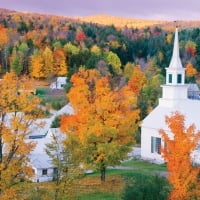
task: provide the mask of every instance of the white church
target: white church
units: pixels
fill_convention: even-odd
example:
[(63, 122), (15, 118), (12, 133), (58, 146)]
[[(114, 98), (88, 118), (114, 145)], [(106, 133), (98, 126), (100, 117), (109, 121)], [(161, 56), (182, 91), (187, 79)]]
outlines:
[[(166, 123), (165, 122), (165, 116), (171, 116), (172, 113), (177, 111), (185, 116), (185, 126), (187, 127), (192, 124), (194, 124), (197, 130), (200, 130), (200, 101), (196, 98), (193, 99), (189, 98), (189, 85), (185, 83), (185, 68), (183, 68), (180, 58), (179, 52), (178, 30), (176, 27), (175, 37), (174, 42), (173, 53), (170, 64), (168, 68), (166, 68), (166, 85), (161, 85), (162, 89), (162, 96), (159, 100), (159, 104), (143, 121), (141, 125), (141, 158), (153, 161), (157, 163), (163, 163), (164, 161), (160, 151), (160, 147), (164, 145), (164, 143), (158, 130), (162, 129), (170, 135), (170, 132)], [(192, 159), (196, 162), (200, 163), (200, 150), (196, 149), (192, 154)]]

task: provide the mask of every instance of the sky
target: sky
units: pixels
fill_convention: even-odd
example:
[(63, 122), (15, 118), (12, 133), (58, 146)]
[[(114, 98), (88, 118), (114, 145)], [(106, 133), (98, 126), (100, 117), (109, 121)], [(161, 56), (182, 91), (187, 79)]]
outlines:
[(86, 16), (98, 14), (107, 14), (117, 16), (136, 18), (148, 19), (173, 20), (200, 20), (200, 0), (0, 0), (0, 8), (5, 8), (14, 10), (19, 11), (23, 11), (52, 14), (66, 16), (73, 16), (71, 17), (80, 16)]

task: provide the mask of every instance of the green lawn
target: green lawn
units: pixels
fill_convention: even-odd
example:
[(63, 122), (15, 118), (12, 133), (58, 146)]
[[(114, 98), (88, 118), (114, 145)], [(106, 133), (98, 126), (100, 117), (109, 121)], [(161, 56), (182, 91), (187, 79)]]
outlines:
[[(106, 180), (103, 184), (100, 180), (100, 172), (97, 171), (91, 174), (87, 174), (82, 177), (78, 181), (74, 186), (73, 192), (74, 196), (74, 200), (122, 200), (122, 196), (124, 191), (124, 189), (126, 182), (132, 179), (136, 180), (140, 180), (142, 177), (146, 181), (153, 176), (152, 172), (159, 172), (164, 173), (166, 169), (165, 165), (158, 165), (150, 163), (140, 160), (131, 160), (121, 163), (121, 169), (114, 169), (114, 168), (106, 170)], [(55, 185), (52, 181), (48, 183), (31, 183), (25, 186), (24, 183), (18, 185), (25, 188), (21, 191), (25, 192), (23, 195), (32, 194), (32, 200), (33, 199), (43, 200), (45, 195), (49, 196), (48, 200), (49, 200), (53, 193), (52, 187), (53, 189)], [(37, 191), (32, 190), (34, 188), (38, 188)], [(38, 198), (35, 198), (34, 195), (38, 196)], [(31, 192), (35, 192), (33, 194)]]
[(95, 192), (92, 192), (88, 194), (83, 194), (76, 199), (79, 200), (121, 200), (121, 198), (117, 195), (119, 194), (113, 193), (108, 193), (97, 191), (93, 191)]
[(131, 160), (125, 161), (121, 163), (121, 166), (133, 168), (135, 170), (146, 170), (150, 172), (153, 171), (166, 171), (166, 165), (164, 164), (156, 164), (141, 160), (137, 159), (133, 159)]
[[(107, 185), (103, 186), (105, 187), (105, 191), (102, 191), (102, 185), (100, 184), (93, 190), (88, 184), (88, 192), (86, 188), (85, 188), (87, 192), (81, 193), (81, 194), (78, 198), (78, 200), (94, 200), (92, 199), (99, 200), (122, 200), (121, 196), (123, 191), (124, 183), (125, 185), (125, 180), (128, 180), (134, 177), (138, 177), (142, 174), (149, 176), (151, 176), (157, 174), (161, 174), (161, 175), (165, 174), (166, 170), (166, 166), (163, 164), (159, 165), (140, 160), (128, 160), (130, 161), (125, 161), (120, 165), (121, 169), (107, 169), (106, 172), (106, 182), (108, 181)], [(94, 179), (98, 179), (100, 177), (100, 173), (98, 172), (94, 172), (94, 173), (86, 175), (85, 178), (90, 180)], [(114, 185), (115, 184), (118, 186), (112, 186), (116, 188), (111, 189), (111, 187), (109, 190), (110, 185), (112, 185), (112, 180)]]
[[(140, 173), (141, 174), (153, 175), (156, 174), (165, 174), (166, 170), (166, 165), (164, 164), (160, 164), (160, 165), (137, 159), (132, 159), (134, 160), (130, 160), (122, 162), (121, 165), (120, 165), (115, 168), (110, 168), (106, 169), (106, 176), (117, 176), (126, 177), (130, 176), (131, 177), (132, 175)], [(100, 172), (95, 172), (86, 176), (96, 177), (100, 176)]]

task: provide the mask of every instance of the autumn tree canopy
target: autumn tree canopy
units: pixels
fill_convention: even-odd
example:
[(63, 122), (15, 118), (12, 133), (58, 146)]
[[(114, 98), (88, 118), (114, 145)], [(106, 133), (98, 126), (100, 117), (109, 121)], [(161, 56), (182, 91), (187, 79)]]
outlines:
[(172, 191), (170, 195), (171, 200), (189, 200), (193, 192), (194, 187), (199, 170), (195, 167), (192, 166), (191, 154), (197, 146), (198, 142), (200, 138), (200, 131), (196, 131), (194, 124), (190, 125), (189, 127), (185, 127), (185, 117), (177, 111), (170, 116), (169, 116), (166, 117), (166, 122), (172, 135), (170, 135), (166, 132), (164, 130), (160, 130), (160, 133), (164, 142), (165, 142), (165, 146), (162, 150), (163, 156), (167, 164), (167, 168), (169, 173), (168, 178), (169, 181), (172, 186)]
[(191, 62), (188, 62), (186, 65), (186, 81), (190, 83), (195, 83), (195, 75), (197, 75), (197, 73), (198, 73), (196, 69)]
[(105, 182), (105, 170), (107, 166), (115, 165), (120, 163), (120, 161), (127, 157), (127, 153), (131, 150), (132, 145), (134, 142), (134, 135), (138, 125), (139, 115), (139, 111), (136, 107), (136, 101), (137, 101), (135, 93), (127, 86), (125, 86), (121, 89), (115, 88), (113, 90), (107, 77), (101, 77), (99, 72), (96, 70), (86, 70), (81, 68), (78, 73), (74, 74), (71, 79), (73, 86), (68, 94), (69, 100), (74, 110), (74, 115), (64, 116), (61, 119), (61, 129), (66, 133), (68, 138), (76, 138), (84, 155), (83, 163), (90, 164), (101, 171), (101, 180)]
[(0, 83), (0, 145), (0, 199), (14, 199), (17, 195), (16, 191), (13, 189), (15, 184), (22, 180), (26, 180), (28, 178), (33, 175), (31, 166), (30, 166), (28, 157), (35, 144), (24, 140), (27, 139), (30, 132), (30, 127), (39, 116), (40, 112), (38, 106), (40, 100), (30, 94), (30, 85), (24, 78), (23, 82), (17, 79), (13, 71), (5, 75)]

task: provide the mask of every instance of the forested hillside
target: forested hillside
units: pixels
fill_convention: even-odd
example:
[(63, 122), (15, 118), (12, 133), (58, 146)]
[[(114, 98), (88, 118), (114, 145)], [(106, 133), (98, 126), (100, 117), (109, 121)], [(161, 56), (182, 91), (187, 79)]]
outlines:
[(81, 21), (89, 23), (95, 23), (103, 25), (114, 25), (117, 27), (121, 27), (121, 28), (126, 26), (130, 28), (143, 28), (149, 26), (164, 24), (169, 23), (166, 21), (156, 20), (152, 20), (136, 19), (130, 18), (120, 17), (105, 15), (93, 15), (95, 16), (78, 17)]
[[(101, 25), (94, 23), (88, 23), (75, 19), (64, 17), (30, 13), (22, 13), (1, 9), (0, 16), (0, 71), (1, 75), (12, 69), (19, 76), (25, 74), (36, 79), (50, 79), (56, 76), (66, 76), (71, 77), (82, 65), (87, 69), (97, 68), (103, 74), (109, 74), (112, 80), (113, 85), (124, 85), (131, 77), (135, 66), (139, 65), (142, 72), (146, 75), (148, 82), (143, 90), (141, 97), (140, 104), (144, 106), (145, 112), (155, 106), (160, 93), (160, 89), (159, 85), (164, 82), (165, 69), (169, 64), (172, 52), (173, 39), (175, 27), (175, 23), (171, 22), (167, 23), (169, 25), (166, 29), (166, 21), (164, 24), (147, 26), (143, 28), (129, 28), (128, 26), (120, 27), (115, 26), (113, 20), (113, 25)], [(179, 34), (180, 44), (180, 53), (184, 67), (187, 67), (187, 81), (194, 81), (194, 76), (196, 73), (193, 68), (200, 71), (200, 28), (185, 28), (189, 22), (177, 22), (176, 24), (180, 24)], [(194, 26), (199, 24), (199, 22), (194, 22), (189, 25)]]

